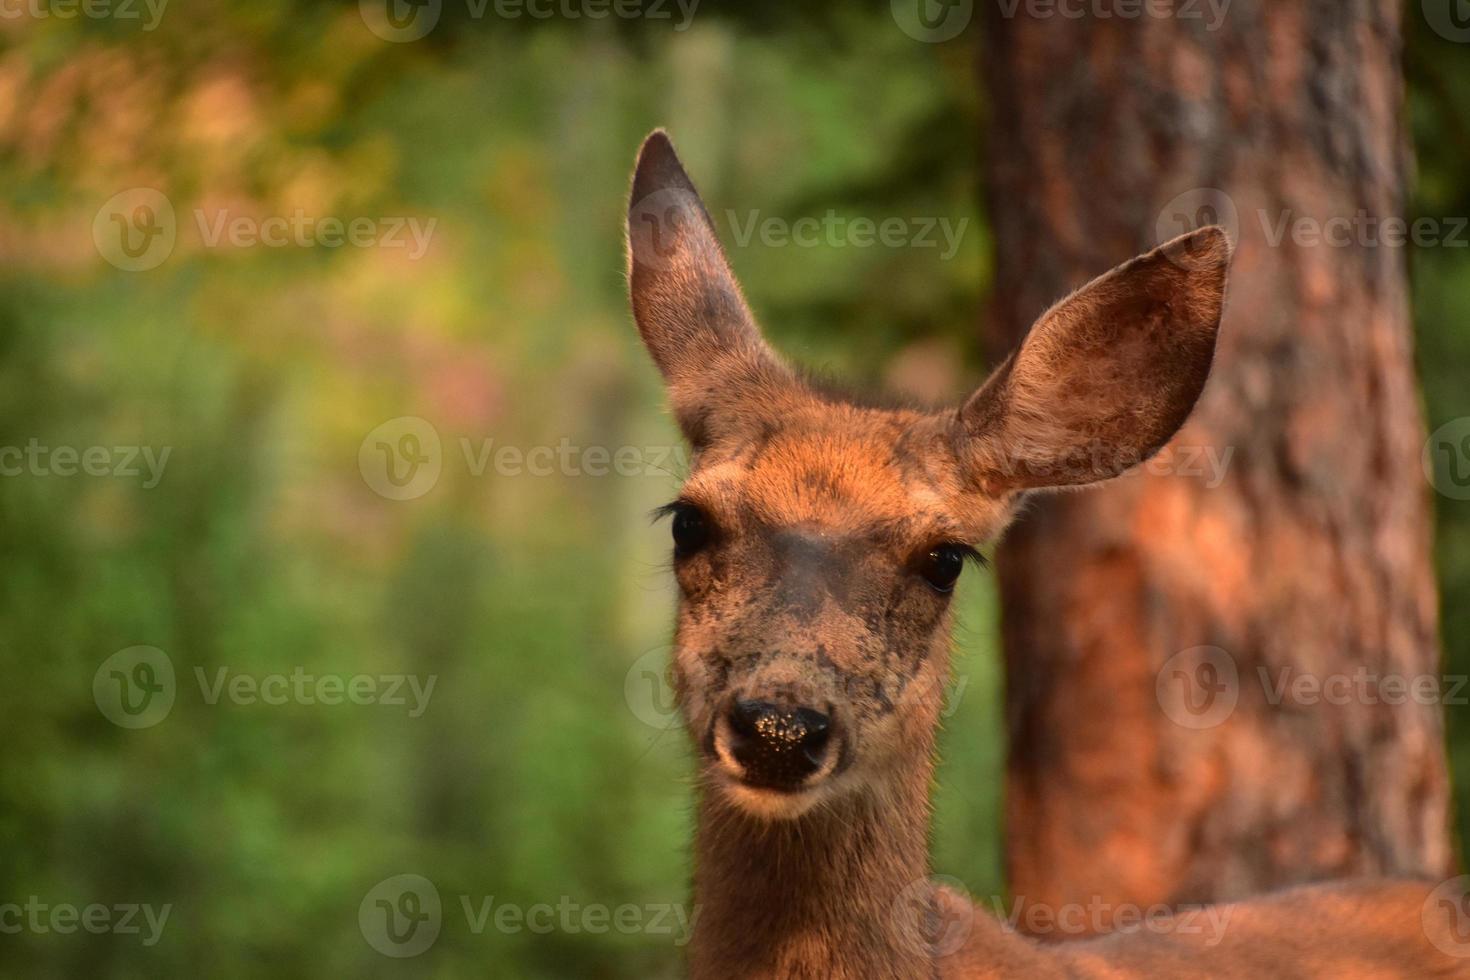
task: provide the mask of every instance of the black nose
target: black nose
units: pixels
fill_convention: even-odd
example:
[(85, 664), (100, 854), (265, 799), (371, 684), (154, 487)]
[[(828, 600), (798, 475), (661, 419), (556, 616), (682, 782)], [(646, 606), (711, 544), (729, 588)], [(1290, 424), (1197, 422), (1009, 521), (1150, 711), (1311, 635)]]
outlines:
[(830, 720), (826, 714), (806, 707), (789, 708), (758, 700), (736, 700), (730, 711), (731, 751), (735, 759), (744, 769), (745, 781), (754, 785), (783, 790), (796, 789), (809, 776), (821, 767), (830, 736)]

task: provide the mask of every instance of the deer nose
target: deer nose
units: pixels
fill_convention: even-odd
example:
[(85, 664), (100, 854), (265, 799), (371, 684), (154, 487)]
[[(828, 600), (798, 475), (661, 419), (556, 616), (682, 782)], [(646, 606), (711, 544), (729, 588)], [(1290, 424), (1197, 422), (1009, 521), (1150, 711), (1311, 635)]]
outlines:
[(821, 768), (827, 751), (831, 726), (828, 714), (806, 707), (790, 708), (759, 700), (736, 700), (729, 711), (731, 755), (743, 768), (746, 783), (781, 790), (795, 790), (808, 777)]

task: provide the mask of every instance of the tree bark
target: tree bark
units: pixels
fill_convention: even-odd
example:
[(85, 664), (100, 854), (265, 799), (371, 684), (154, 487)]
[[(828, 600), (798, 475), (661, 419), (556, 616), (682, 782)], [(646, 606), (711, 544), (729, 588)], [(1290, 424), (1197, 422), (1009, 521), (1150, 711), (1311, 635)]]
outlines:
[[(1213, 31), (1209, 4), (1178, 6), (1173, 17), (1029, 17), (1024, 0), (1011, 18), (987, 3), (985, 71), (993, 115), (987, 172), (998, 268), (989, 338), (996, 356), (1010, 349), (1047, 304), (1104, 270), (1174, 234), (1218, 219), (1238, 242), (1215, 370), (1191, 422), (1155, 465), (1111, 485), (1039, 500), (999, 549), (1008, 702), (1007, 861), (1013, 892), (1027, 903), (1184, 903), (1226, 900), (1290, 883), (1362, 874), (1450, 872), (1441, 705), (1399, 695), (1392, 679), (1438, 678), (1439, 642), (1427, 499), (1419, 458), (1425, 436), (1413, 369), (1404, 248), (1385, 244), (1374, 219), (1401, 215), (1408, 157), (1402, 128), (1399, 5), (1389, 0), (1235, 0)], [(1325, 237), (1315, 243), (1297, 219), (1318, 223)]]

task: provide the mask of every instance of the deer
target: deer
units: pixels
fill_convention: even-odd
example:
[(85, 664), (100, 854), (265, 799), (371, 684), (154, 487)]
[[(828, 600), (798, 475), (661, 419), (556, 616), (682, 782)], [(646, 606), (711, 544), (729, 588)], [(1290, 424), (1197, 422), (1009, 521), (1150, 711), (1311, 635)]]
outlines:
[[(693, 887), (698, 918), (686, 955), (692, 980), (767, 978), (826, 980), (1095, 977), (1470, 977), (1470, 916), (1461, 900), (1424, 880), (1374, 879), (1305, 886), (1228, 905), (1184, 911), (1150, 928), (1045, 944), (1009, 928), (954, 887), (931, 883), (927, 841), (942, 693), (950, 671), (951, 596), (962, 572), (1016, 515), (1029, 494), (1086, 487), (1118, 476), (1159, 451), (1184, 424), (1205, 387), (1215, 353), (1233, 245), (1221, 227), (1203, 226), (1116, 267), (1044, 311), (1016, 350), (956, 409), (914, 408), (853, 397), (790, 367), (764, 340), (701, 199), (663, 129), (644, 141), (633, 172), (627, 219), (628, 292), (638, 332), (664, 383), (674, 419), (691, 450), (678, 498), (659, 510), (671, 520), (677, 608), (671, 671), (676, 703), (697, 759)], [(1216, 911), (1227, 924), (1218, 934), (1187, 926)]]

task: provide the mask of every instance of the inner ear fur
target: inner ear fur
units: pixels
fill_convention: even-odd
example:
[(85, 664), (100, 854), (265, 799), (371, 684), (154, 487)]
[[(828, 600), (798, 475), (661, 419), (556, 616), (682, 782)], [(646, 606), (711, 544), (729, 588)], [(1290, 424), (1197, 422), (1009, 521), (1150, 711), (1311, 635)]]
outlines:
[(1036, 321), (1021, 345), (965, 404), (959, 413), (961, 461), (975, 480), (995, 492), (1088, 484), (1111, 478), (1154, 455), (1182, 427), (1201, 394), (1211, 368), (1222, 311), (1232, 246), (1224, 230), (1212, 225), (1173, 240), (1110, 271), (1054, 305)]
[(794, 386), (793, 375), (764, 342), (719, 242), (716, 230), (698, 193), (679, 160), (666, 133), (658, 129), (644, 141), (634, 171), (627, 220), (630, 303), (643, 342), (664, 377), (675, 416), (686, 435), (697, 447), (710, 438), (710, 427), (717, 418), (738, 424), (739, 416)]

